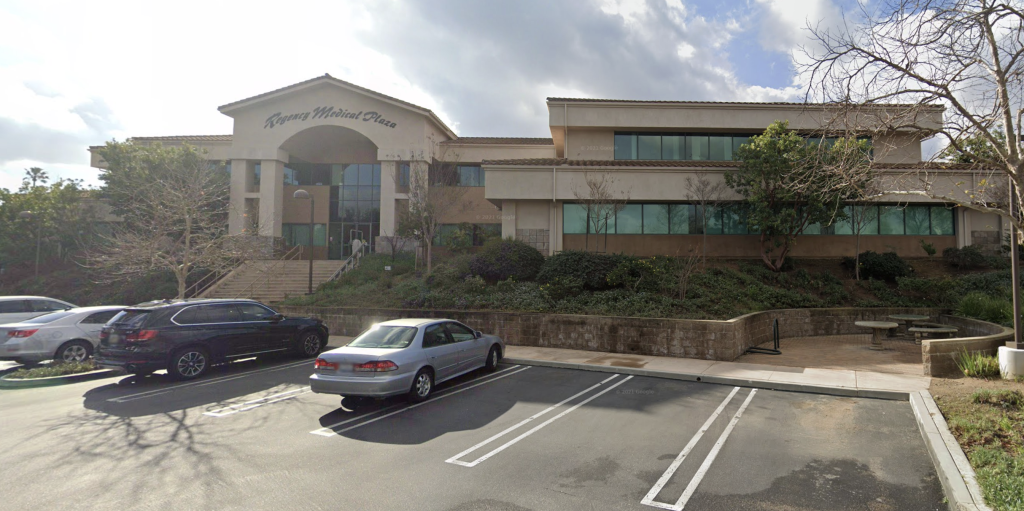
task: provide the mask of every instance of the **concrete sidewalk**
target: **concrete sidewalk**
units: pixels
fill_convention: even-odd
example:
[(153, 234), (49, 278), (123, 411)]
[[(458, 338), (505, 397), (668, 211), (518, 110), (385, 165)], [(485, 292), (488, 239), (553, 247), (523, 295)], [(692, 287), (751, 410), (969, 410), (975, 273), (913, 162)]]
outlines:
[(910, 393), (929, 389), (931, 377), (853, 370), (806, 368), (678, 358), (607, 353), (565, 349), (516, 346), (508, 346), (505, 358), (507, 362), (640, 374), (711, 383), (737, 384), (782, 390), (814, 392), (837, 395), (907, 399)]

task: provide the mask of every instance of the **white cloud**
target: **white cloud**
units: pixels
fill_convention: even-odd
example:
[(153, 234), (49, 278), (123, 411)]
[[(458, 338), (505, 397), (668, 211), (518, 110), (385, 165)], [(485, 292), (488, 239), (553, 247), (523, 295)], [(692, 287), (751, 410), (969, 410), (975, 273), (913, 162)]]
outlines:
[(843, 11), (831, 0), (756, 0), (765, 10), (765, 15), (760, 17), (760, 26), (759, 41), (763, 48), (790, 54), (801, 45), (807, 43), (809, 34), (806, 27), (819, 25), (831, 26), (841, 21)]

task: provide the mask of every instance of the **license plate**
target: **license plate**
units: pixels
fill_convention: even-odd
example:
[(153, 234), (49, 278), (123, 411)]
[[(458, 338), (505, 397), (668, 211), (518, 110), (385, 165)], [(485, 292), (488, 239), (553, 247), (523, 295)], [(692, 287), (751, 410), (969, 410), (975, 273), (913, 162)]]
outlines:
[(110, 345), (119, 345), (121, 342), (121, 337), (119, 334), (111, 333), (109, 337), (108, 342)]

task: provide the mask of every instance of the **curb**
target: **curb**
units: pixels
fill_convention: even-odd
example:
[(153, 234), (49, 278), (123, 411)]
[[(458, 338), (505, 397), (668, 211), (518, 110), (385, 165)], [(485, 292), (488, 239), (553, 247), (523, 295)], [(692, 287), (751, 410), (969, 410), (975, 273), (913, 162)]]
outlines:
[(793, 392), (812, 393), (845, 397), (855, 397), (902, 401), (909, 401), (910, 393), (906, 391), (900, 391), (846, 388), (747, 379), (652, 370), (645, 369), (564, 362), (506, 357), (501, 361), (513, 364), (614, 373), (707, 383)]
[(17, 389), (54, 386), (75, 383), (99, 379), (114, 375), (115, 371), (107, 369), (102, 369), (83, 373), (62, 376), (28, 379), (10, 379), (5, 376), (0, 378), (0, 389)]
[(992, 511), (984, 502), (983, 494), (977, 482), (975, 474), (966, 456), (949, 430), (947, 424), (928, 390), (912, 393), (910, 401), (923, 438), (938, 474), (943, 491), (948, 501), (950, 510)]

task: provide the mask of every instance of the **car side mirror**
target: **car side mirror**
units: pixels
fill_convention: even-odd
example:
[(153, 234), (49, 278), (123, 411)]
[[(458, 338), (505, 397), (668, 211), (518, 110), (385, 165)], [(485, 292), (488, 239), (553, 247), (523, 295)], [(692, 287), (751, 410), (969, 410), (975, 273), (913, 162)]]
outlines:
[(285, 319), (283, 315), (279, 313), (278, 313), (269, 317), (269, 321), (273, 323), (277, 323)]
[(474, 335), (476, 339), (478, 339), (482, 338), (483, 335), (482, 332), (478, 331), (474, 331)]

